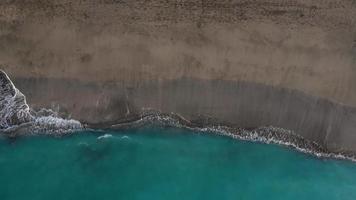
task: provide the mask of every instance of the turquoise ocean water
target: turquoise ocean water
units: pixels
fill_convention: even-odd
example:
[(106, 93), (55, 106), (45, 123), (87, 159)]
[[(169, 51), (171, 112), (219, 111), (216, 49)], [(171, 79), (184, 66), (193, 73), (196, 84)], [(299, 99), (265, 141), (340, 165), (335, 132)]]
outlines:
[(102, 131), (82, 132), (60, 138), (45, 136), (30, 136), (14, 139), (0, 138), (0, 200), (30, 200), (34, 199), (55, 200), (89, 200), (94, 199), (139, 200), (211, 200), (238, 199), (261, 200), (275, 199), (294, 200), (311, 199), (315, 200), (340, 199), (356, 200), (356, 163), (341, 160), (321, 159), (280, 146), (263, 144), (236, 140), (226, 137), (189, 131), (183, 129), (150, 127), (136, 129), (131, 129), (119, 131)]

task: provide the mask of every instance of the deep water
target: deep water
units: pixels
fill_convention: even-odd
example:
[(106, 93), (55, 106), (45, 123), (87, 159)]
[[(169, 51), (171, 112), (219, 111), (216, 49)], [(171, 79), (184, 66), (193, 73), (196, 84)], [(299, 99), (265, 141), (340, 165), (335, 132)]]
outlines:
[(226, 137), (210, 134), (192, 132), (183, 129), (150, 127), (136, 129), (130, 129), (118, 131), (93, 131), (79, 132), (71, 135), (58, 138), (49, 136), (29, 136), (13, 139), (2, 137), (0, 141), (0, 200), (29, 200), (36, 199), (52, 200), (89, 199), (142, 200), (203, 200), (243, 199), (256, 200), (280, 199), (287, 200), (311, 199), (315, 200), (338, 199), (356, 199), (356, 163), (343, 160), (322, 159), (295, 151), (284, 147), (236, 140)]

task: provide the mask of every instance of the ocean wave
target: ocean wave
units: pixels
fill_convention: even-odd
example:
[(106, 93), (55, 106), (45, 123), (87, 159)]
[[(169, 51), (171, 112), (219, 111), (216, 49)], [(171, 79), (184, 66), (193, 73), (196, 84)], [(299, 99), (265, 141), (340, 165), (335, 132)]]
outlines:
[(353, 156), (330, 152), (315, 142), (306, 139), (292, 131), (281, 128), (273, 127), (274, 126), (260, 127), (252, 130), (248, 130), (241, 128), (234, 128), (220, 125), (216, 126), (213, 125), (201, 127), (193, 124), (179, 115), (173, 113), (169, 114), (163, 114), (155, 111), (155, 112), (148, 114), (133, 122), (122, 124), (116, 124), (111, 126), (112, 129), (131, 128), (135, 128), (144, 127), (152, 125), (155, 126), (179, 128), (205, 134), (215, 134), (229, 137), (240, 140), (270, 144), (274, 144), (288, 147), (297, 150), (297, 151), (315, 156), (319, 158), (342, 159), (348, 160), (356, 162), (356, 158)]
[(43, 116), (41, 117), (37, 117), (34, 121), (30, 129), (29, 129), (31, 133), (35, 133), (54, 134), (61, 134), (70, 133), (76, 131), (82, 130), (83, 128), (82, 124), (79, 121), (71, 119), (63, 119), (58, 117), (48, 116)]
[(28, 105), (27, 105), (25, 96), (16, 88), (6, 73), (0, 70), (0, 125), (0, 129), (5, 129), (15, 125), (19, 125), (33, 120), (33, 116), (30, 114), (30, 110)]
[(116, 137), (111, 134), (106, 134), (102, 135), (96, 138), (99, 140), (105, 139), (109, 139), (113, 138), (123, 140), (129, 140), (132, 138), (128, 137), (130, 136), (124, 135), (120, 137)]
[(27, 133), (36, 134), (42, 133), (47, 134), (60, 134), (67, 133), (79, 130), (83, 128), (82, 124), (78, 121), (70, 119), (65, 119), (58, 117), (54, 111), (46, 109), (42, 109), (36, 112), (36, 111), (31, 110), (26, 101), (26, 97), (16, 88), (10, 79), (4, 71), (0, 70), (0, 133), (11, 133), (12, 135), (23, 134), (29, 134)]
[(49, 116), (44, 116), (42, 117), (34, 118), (34, 120), (30, 122), (24, 123), (23, 124), (10, 126), (6, 128), (2, 129), (0, 129), (0, 133), (2, 133), (7, 134), (12, 136), (21, 135), (33, 135), (37, 134), (54, 135), (63, 135), (68, 134), (79, 131), (84, 129), (83, 125), (78, 121), (77, 120), (69, 119), (65, 119), (57, 117)]
[(105, 134), (96, 138), (99, 140), (104, 139), (111, 138), (114, 136), (110, 134)]
[(123, 140), (128, 140), (132, 139), (128, 136), (125, 135), (120, 138)]

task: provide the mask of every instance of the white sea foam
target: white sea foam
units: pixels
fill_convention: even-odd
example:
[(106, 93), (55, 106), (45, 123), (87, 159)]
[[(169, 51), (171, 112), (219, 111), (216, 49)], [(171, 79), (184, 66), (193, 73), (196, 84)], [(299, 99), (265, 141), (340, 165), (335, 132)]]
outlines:
[(83, 127), (81, 123), (79, 121), (71, 119), (63, 119), (58, 117), (48, 116), (42, 116), (44, 117), (39, 117), (35, 118), (30, 130), (34, 133), (56, 134), (70, 133), (71, 132), (81, 130)]
[(17, 125), (8, 125), (5, 127), (0, 129), (0, 132), (6, 133), (27, 134), (55, 134), (53, 135), (65, 134), (81, 130), (84, 128), (82, 124), (79, 121), (71, 119), (64, 119), (59, 117), (51, 116), (32, 116), (31, 114), (32, 118), (31, 121), (22, 123)]
[(39, 112), (31, 111), (26, 101), (26, 97), (16, 88), (6, 73), (0, 70), (0, 132), (13, 133), (26, 132), (35, 133), (58, 134), (66, 133), (78, 130), (84, 128), (79, 121), (68, 119), (63, 119), (58, 117), (56, 113), (50, 110), (46, 109), (41, 109)]
[(88, 143), (84, 142), (80, 142), (79, 141), (78, 146), (83, 146), (88, 147), (90, 145)]
[(29, 105), (27, 105), (25, 96), (17, 89), (9, 78), (6, 73), (0, 70), (0, 125), (0, 129), (5, 129), (11, 127), (9, 126), (18, 125), (27, 122), (32, 121), (33, 117), (30, 113)]
[(128, 136), (125, 135), (120, 138), (126, 140), (132, 139)]
[(110, 134), (105, 134), (96, 138), (100, 140), (103, 139), (111, 138), (114, 137)]

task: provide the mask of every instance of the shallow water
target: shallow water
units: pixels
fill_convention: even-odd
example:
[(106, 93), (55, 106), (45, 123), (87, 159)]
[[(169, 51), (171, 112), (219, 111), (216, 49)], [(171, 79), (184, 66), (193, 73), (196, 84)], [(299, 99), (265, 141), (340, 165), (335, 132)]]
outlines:
[(145, 128), (115, 131), (82, 132), (60, 138), (45, 136), (31, 136), (14, 139), (0, 138), (0, 200), (35, 199), (49, 199), (53, 200), (62, 199), (123, 199), (167, 200), (182, 199), (250, 199), (281, 199), (286, 200), (299, 199), (356, 199), (356, 163), (341, 160), (321, 159), (280, 146), (241, 141), (217, 135), (193, 132), (182, 129), (170, 128), (147, 127)]

